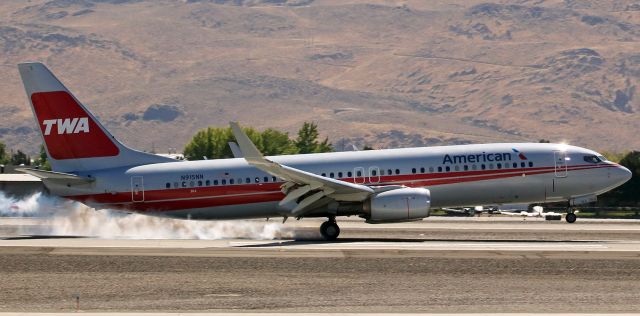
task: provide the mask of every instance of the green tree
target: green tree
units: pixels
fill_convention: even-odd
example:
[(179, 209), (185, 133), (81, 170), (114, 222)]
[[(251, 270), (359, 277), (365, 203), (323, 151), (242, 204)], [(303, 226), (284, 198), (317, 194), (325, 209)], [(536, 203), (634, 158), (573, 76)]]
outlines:
[[(270, 128), (260, 132), (252, 128), (243, 128), (243, 130), (261, 152), (265, 155), (278, 155), (302, 153), (301, 146), (305, 151), (304, 153), (311, 153), (332, 151), (332, 148), (327, 139), (321, 142), (317, 141), (318, 136), (317, 125), (313, 123), (305, 123), (298, 133), (298, 139), (295, 141), (291, 140), (288, 133), (280, 131)], [(226, 158), (231, 158), (233, 155), (228, 143), (236, 141), (230, 128), (222, 128), (210, 127), (197, 132), (185, 147), (184, 152), (185, 158), (189, 160), (213, 159)]]
[(231, 139), (231, 132), (230, 128), (222, 128), (208, 127), (197, 132), (186, 146), (184, 152), (185, 158), (189, 160), (195, 160), (225, 158), (229, 158), (233, 156), (228, 146), (228, 140)]
[(0, 142), (0, 164), (7, 164), (9, 160), (8, 155), (6, 151), (6, 147), (4, 143)]
[(606, 157), (609, 161), (612, 161), (618, 163), (630, 153), (628, 152), (601, 152), (602, 155)]
[(23, 165), (28, 166), (31, 164), (30, 157), (21, 151), (19, 149), (18, 151), (12, 154), (11, 157), (11, 164), (19, 166), (19, 165)]
[(299, 153), (305, 154), (308, 153), (314, 153), (329, 152), (334, 150), (326, 137), (322, 142), (318, 142), (319, 133), (317, 128), (317, 124), (313, 122), (304, 122), (302, 127), (298, 132), (298, 136), (295, 142), (295, 144), (298, 149)]
[[(220, 128), (210, 127), (197, 132), (192, 139), (186, 146), (184, 152), (185, 159), (192, 160), (211, 159), (232, 158), (233, 154), (228, 144), (230, 142), (236, 142), (235, 137), (233, 136), (231, 128)], [(261, 152), (266, 155), (272, 155), (293, 154), (297, 153), (297, 149), (288, 134), (274, 129), (268, 129), (262, 132), (257, 131), (252, 128), (243, 128), (243, 130)]]
[(37, 162), (37, 166), (38, 165), (40, 169), (45, 170), (52, 170), (52, 169), (47, 156), (44, 144), (41, 144), (40, 149), (39, 158)]
[(261, 133), (261, 152), (265, 155), (275, 155), (290, 154), (294, 154), (298, 153), (298, 149), (290, 138), (288, 133), (269, 128)]
[(638, 193), (640, 189), (640, 151), (633, 151), (628, 153), (621, 159), (619, 163), (629, 169), (632, 173), (632, 178), (624, 184), (600, 196), (599, 197), (598, 205), (605, 206), (639, 206)]

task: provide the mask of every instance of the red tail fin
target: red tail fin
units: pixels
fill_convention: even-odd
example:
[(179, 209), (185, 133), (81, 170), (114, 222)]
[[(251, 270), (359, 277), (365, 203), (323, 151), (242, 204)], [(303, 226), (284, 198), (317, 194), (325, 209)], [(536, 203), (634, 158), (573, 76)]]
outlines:
[(138, 151), (128, 148), (116, 140), (97, 120), (64, 86), (42, 63), (23, 63), (18, 66), (27, 94), (39, 126), (53, 170), (63, 172), (78, 172), (119, 167), (134, 166), (153, 163), (166, 162), (175, 160)]
[(73, 98), (67, 91), (53, 91), (51, 92), (38, 92), (31, 95), (32, 104), (48, 150), (52, 158), (60, 160), (67, 159), (118, 156), (119, 152), (118, 148), (113, 142), (100, 128), (92, 118)]

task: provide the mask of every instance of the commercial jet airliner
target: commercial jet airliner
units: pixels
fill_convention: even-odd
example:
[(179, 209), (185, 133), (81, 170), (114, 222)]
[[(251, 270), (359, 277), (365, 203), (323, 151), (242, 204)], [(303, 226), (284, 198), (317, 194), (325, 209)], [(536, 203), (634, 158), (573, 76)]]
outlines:
[(230, 123), (243, 158), (196, 161), (180, 161), (131, 149), (116, 140), (42, 63), (23, 63), (18, 66), (31, 106), (38, 124), (53, 171), (23, 169), (28, 173), (40, 178), (51, 193), (86, 204), (97, 209), (115, 209), (143, 214), (196, 220), (289, 217), (325, 217), (329, 219), (320, 226), (321, 235), (328, 240), (336, 239), (340, 232), (335, 218), (339, 216), (360, 216), (370, 223), (385, 223), (419, 220), (428, 217), (432, 208), (567, 201), (566, 221), (571, 223), (577, 220), (572, 207), (597, 200), (596, 196), (620, 185), (631, 178), (630, 171), (591, 150), (562, 144), (516, 143), (501, 143), (310, 154), (264, 157), (236, 123)]

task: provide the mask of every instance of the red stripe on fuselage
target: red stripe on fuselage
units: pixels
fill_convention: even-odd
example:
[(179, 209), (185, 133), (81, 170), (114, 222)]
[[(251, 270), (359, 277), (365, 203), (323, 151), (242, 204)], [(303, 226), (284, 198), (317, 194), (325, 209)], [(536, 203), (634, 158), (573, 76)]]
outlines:
[[(130, 191), (124, 192), (71, 196), (66, 197), (70, 199), (85, 203), (89, 202), (103, 204), (107, 207), (124, 209), (141, 212), (146, 211), (169, 211), (187, 209), (268, 202), (275, 202), (281, 200), (285, 195), (279, 191), (281, 183), (262, 183), (258, 184), (250, 184), (154, 190), (144, 191), (145, 202), (132, 202), (132, 195)], [(539, 167), (534, 168), (487, 170), (424, 174), (381, 176), (379, 183), (364, 183), (368, 185), (385, 185), (400, 184), (412, 187), (422, 187), (480, 181), (500, 179), (522, 176), (535, 175), (556, 172), (555, 167)], [(569, 166), (566, 171), (573, 171), (613, 167), (617, 165), (606, 164), (608, 165), (583, 165)], [(355, 182), (352, 178), (340, 180), (347, 182)]]

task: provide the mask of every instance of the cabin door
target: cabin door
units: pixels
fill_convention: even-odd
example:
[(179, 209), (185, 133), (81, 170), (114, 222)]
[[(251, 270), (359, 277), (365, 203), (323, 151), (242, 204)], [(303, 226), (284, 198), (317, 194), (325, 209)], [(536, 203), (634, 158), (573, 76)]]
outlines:
[(141, 176), (132, 176), (131, 179), (132, 201), (135, 202), (140, 202), (144, 201), (144, 194), (143, 177)]
[(560, 151), (554, 151), (555, 165), (555, 176), (558, 178), (562, 178), (567, 177), (567, 159), (566, 152)]

